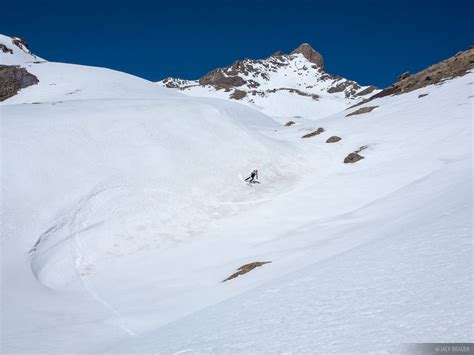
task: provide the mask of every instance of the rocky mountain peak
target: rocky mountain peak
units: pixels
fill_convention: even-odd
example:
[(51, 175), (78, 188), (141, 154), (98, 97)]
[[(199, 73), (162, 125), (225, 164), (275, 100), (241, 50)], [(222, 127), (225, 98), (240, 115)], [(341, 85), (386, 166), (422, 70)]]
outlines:
[(291, 54), (301, 54), (307, 59), (318, 66), (322, 69), (324, 69), (324, 63), (322, 55), (318, 52), (313, 49), (308, 43), (303, 43), (290, 53)]
[(285, 55), (285, 53), (283, 51), (279, 50), (276, 51), (270, 56), (273, 57)]
[(328, 115), (342, 109), (371, 95), (377, 89), (372, 86), (362, 86), (351, 80), (332, 75), (324, 71), (323, 57), (308, 44), (304, 43), (290, 53), (285, 53), (279, 50), (266, 59), (248, 59), (238, 60), (225, 67), (217, 68), (206, 74), (198, 80), (185, 80), (177, 78), (167, 78), (161, 81), (161, 85), (170, 88), (180, 90), (191, 96), (208, 96), (236, 100), (260, 110), (270, 115), (281, 117), (286, 116), (313, 116), (317, 110), (321, 114)]

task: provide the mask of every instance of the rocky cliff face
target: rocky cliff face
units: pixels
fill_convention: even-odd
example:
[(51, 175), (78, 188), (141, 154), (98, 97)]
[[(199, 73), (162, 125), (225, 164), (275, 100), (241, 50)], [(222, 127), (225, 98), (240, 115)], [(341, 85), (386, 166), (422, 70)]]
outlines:
[(301, 54), (309, 61), (313, 63), (318, 66), (321, 70), (324, 70), (324, 63), (322, 55), (318, 52), (313, 49), (309, 44), (305, 43), (303, 43), (297, 48), (290, 53), (293, 54)]
[(0, 102), (5, 100), (17, 94), (19, 90), (38, 83), (39, 81), (36, 76), (30, 73), (24, 68), (17, 66), (8, 66), (0, 65)]
[[(247, 59), (239, 60), (224, 68), (218, 68), (206, 74), (198, 80), (187, 80), (172, 78), (167, 78), (159, 83), (168, 88), (178, 89), (191, 96), (207, 96), (239, 100), (243, 103), (253, 106), (269, 114), (281, 116), (296, 115), (310, 115), (319, 109), (322, 114), (330, 114), (354, 104), (373, 93), (376, 88), (372, 86), (362, 86), (354, 81), (329, 74), (324, 69), (324, 58), (308, 44), (304, 43), (288, 54), (278, 51), (266, 59), (256, 60)], [(283, 105), (287, 106), (286, 110)]]

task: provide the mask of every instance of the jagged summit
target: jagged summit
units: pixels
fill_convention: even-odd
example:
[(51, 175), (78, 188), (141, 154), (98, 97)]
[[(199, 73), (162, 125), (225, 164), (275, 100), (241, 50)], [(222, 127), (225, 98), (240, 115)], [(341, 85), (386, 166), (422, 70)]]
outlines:
[(275, 116), (291, 116), (295, 115), (319, 117), (336, 112), (354, 104), (374, 91), (376, 87), (370, 86), (363, 87), (357, 83), (325, 72), (323, 57), (307, 43), (303, 43), (288, 54), (279, 50), (266, 59), (254, 60), (249, 59), (237, 60), (227, 67), (215, 69), (205, 75), (198, 80), (186, 80), (174, 78), (167, 78), (160, 82), (164, 87), (178, 89), (192, 96), (207, 96), (237, 100), (254, 107), (268, 114)]
[(308, 43), (303, 43), (290, 53), (291, 54), (301, 54), (307, 59), (311, 62), (317, 65), (322, 69), (324, 70), (324, 63), (322, 55), (311, 47)]

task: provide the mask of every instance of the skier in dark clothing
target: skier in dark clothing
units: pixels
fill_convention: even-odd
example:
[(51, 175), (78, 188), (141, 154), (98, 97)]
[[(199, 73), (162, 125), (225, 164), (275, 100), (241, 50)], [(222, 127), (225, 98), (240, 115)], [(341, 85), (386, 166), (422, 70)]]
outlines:
[(258, 178), (258, 170), (256, 169), (252, 171), (249, 177), (248, 177), (244, 180), (246, 181), (250, 184), (251, 183), (258, 183), (258, 181), (256, 181)]

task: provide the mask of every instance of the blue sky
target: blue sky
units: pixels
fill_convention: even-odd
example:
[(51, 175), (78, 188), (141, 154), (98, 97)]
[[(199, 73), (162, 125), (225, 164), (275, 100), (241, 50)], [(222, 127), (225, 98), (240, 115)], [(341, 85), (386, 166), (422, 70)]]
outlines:
[(289, 52), (303, 42), (308, 42), (324, 56), (327, 71), (353, 79), (363, 84), (374, 84), (380, 87), (388, 86), (405, 70), (415, 72), (465, 49), (474, 44), (474, 35), (472, 23), (473, 1), (462, 0), (452, 1), (371, 1), (328, 1), (291, 0), (281, 1), (244, 0), (164, 1), (46, 1), (36, 0), (19, 2), (8, 1), (2, 4), (1, 33), (25, 37), (35, 53), (49, 60), (107, 67), (123, 71), (156, 81), (168, 76), (196, 79), (215, 67), (227, 65), (237, 59), (266, 57), (278, 49)]

